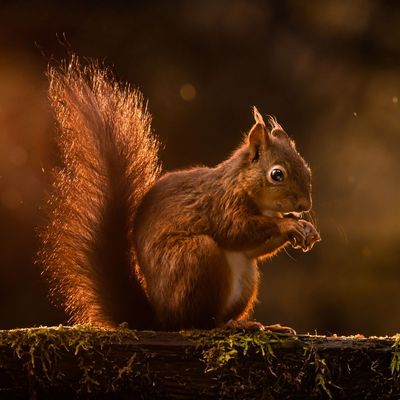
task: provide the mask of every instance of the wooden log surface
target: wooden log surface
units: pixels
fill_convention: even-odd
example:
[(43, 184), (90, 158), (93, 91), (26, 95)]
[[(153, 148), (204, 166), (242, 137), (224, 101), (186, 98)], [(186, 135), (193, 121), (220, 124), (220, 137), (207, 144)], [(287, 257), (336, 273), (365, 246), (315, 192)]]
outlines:
[(224, 330), (176, 332), (131, 331), (127, 329), (107, 330), (84, 327), (63, 327), (59, 326), (0, 331), (0, 398), (11, 399), (91, 399), (165, 399), (170, 398), (187, 399), (228, 398), (253, 399), (330, 399), (400, 399), (400, 336), (390, 337), (331, 337), (304, 335), (297, 336), (272, 334), (267, 332), (252, 332)]

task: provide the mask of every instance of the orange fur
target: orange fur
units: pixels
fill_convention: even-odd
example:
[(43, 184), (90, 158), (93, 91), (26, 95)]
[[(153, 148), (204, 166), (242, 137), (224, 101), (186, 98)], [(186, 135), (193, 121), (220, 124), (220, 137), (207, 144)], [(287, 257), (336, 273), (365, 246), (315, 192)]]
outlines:
[[(125, 321), (133, 328), (161, 329), (210, 328), (224, 325), (230, 320), (248, 319), (257, 297), (258, 277), (256, 258), (268, 256), (289, 243), (292, 233), (300, 241), (305, 236), (301, 223), (291, 218), (283, 218), (281, 213), (299, 209), (299, 201), (310, 205), (310, 170), (276, 120), (271, 118), (272, 130), (267, 129), (260, 114), (255, 110), (256, 122), (246, 139), (230, 158), (213, 168), (200, 167), (168, 173), (159, 178), (158, 144), (151, 132), (149, 116), (140, 94), (115, 82), (109, 73), (93, 63), (83, 69), (75, 57), (67, 67), (50, 70), (50, 99), (60, 127), (59, 143), (64, 167), (57, 173), (50, 205), (48, 225), (42, 235), (44, 245), (40, 257), (55, 293), (60, 294), (72, 322), (87, 323), (100, 326), (112, 326)], [(269, 168), (279, 161), (291, 175), (284, 185), (271, 185), (267, 178)], [(227, 257), (228, 252), (235, 252), (233, 257)]]
[(151, 118), (145, 107), (140, 93), (117, 84), (107, 72), (94, 63), (82, 69), (77, 59), (73, 58), (69, 64), (59, 69), (53, 68), (49, 70), (50, 86), (49, 95), (59, 127), (58, 143), (60, 148), (63, 168), (56, 172), (52, 196), (49, 202), (49, 223), (42, 233), (43, 249), (39, 255), (40, 261), (45, 267), (45, 273), (52, 283), (52, 291), (55, 297), (61, 297), (62, 302), (72, 322), (99, 325), (110, 325), (124, 321), (135, 303), (139, 306), (135, 318), (136, 325), (148, 324), (147, 317), (141, 322), (140, 313), (149, 307), (140, 285), (131, 270), (134, 263), (134, 254), (131, 244), (133, 220), (137, 206), (146, 191), (155, 181), (159, 173), (158, 156), (158, 144), (151, 132), (150, 122)]

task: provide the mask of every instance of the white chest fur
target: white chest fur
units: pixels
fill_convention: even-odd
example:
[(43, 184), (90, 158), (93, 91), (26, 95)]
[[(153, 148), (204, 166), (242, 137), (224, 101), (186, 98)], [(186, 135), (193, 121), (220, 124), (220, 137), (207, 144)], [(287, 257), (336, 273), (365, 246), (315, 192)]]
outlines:
[(228, 297), (226, 306), (228, 310), (235, 305), (242, 295), (243, 287), (245, 281), (248, 274), (253, 274), (253, 266), (254, 262), (241, 252), (237, 252), (225, 251), (225, 256), (230, 269), (231, 275), (231, 288), (230, 293)]

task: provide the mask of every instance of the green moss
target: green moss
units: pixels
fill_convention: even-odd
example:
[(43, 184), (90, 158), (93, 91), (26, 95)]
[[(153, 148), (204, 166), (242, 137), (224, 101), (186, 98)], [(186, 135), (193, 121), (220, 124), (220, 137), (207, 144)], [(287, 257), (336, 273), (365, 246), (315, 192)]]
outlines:
[(393, 338), (394, 342), (392, 346), (393, 351), (390, 366), (391, 373), (392, 375), (396, 375), (396, 377), (399, 377), (400, 373), (400, 334), (396, 334)]
[[(242, 389), (247, 386), (250, 391), (253, 385), (262, 385), (273, 388), (269, 394), (272, 397), (291, 385), (301, 388), (304, 379), (314, 379), (308, 384), (311, 389), (310, 397), (333, 399), (332, 388), (342, 389), (331, 380), (331, 372), (326, 360), (316, 351), (312, 339), (308, 341), (300, 341), (297, 336), (285, 335), (259, 331), (252, 332), (240, 331), (215, 330), (206, 332), (202, 331), (193, 331), (184, 333), (196, 341), (197, 347), (201, 351), (202, 359), (205, 364), (205, 372), (219, 372), (219, 377), (226, 379), (227, 373), (234, 373), (236, 377), (246, 376), (245, 381), (237, 381), (231, 384), (236, 385)], [(291, 364), (281, 363), (279, 357), (285, 347), (290, 349), (294, 359)], [(241, 374), (236, 374), (239, 368), (242, 368)], [(243, 370), (247, 370), (249, 375), (243, 374)], [(235, 390), (231, 388), (229, 394)]]
[(218, 393), (223, 398), (235, 398), (244, 394), (250, 398), (263, 388), (265, 398), (276, 398), (281, 389), (286, 391), (289, 386), (287, 382), (291, 380), (291, 384), (295, 384), (292, 372), (292, 366), (280, 362), (281, 353), (286, 347), (291, 353), (293, 348), (301, 350), (301, 344), (296, 336), (277, 334), (265, 331), (253, 331), (217, 329), (209, 331), (192, 331), (183, 333), (196, 343), (196, 352), (200, 354), (201, 358), (205, 365), (205, 373), (211, 374), (214, 385), (207, 389), (212, 393)]
[(305, 349), (305, 353), (309, 352), (311, 354), (307, 359), (309, 363), (315, 367), (315, 380), (314, 393), (321, 396), (326, 395), (329, 399), (333, 399), (333, 396), (331, 390), (333, 388), (341, 389), (341, 387), (333, 383), (331, 379), (331, 373), (327, 363), (325, 359), (320, 357), (320, 356), (312, 345)]
[[(95, 391), (100, 386), (99, 381), (104, 368), (110, 368), (104, 361), (103, 349), (109, 344), (122, 343), (127, 340), (137, 340), (136, 332), (125, 329), (112, 330), (82, 326), (66, 327), (60, 326), (58, 327), (46, 327), (10, 330), (1, 332), (0, 337), (0, 346), (8, 347), (12, 349), (22, 365), (32, 385), (31, 391), (38, 387), (61, 386), (65, 384), (65, 377), (56, 366), (63, 362), (63, 358), (69, 356), (75, 359), (80, 371), (78, 379), (77, 390), (89, 393)], [(128, 370), (132, 370), (132, 359), (128, 359), (127, 365), (113, 366), (115, 372), (107, 387), (102, 390), (109, 391), (116, 387)]]
[(275, 355), (272, 347), (277, 344), (281, 344), (286, 341), (298, 340), (295, 336), (277, 335), (269, 332), (255, 331), (232, 331), (215, 329), (208, 331), (192, 331), (184, 332), (185, 335), (196, 341), (197, 349), (201, 350), (204, 362), (206, 366), (205, 371), (208, 372), (215, 371), (223, 367), (229, 366), (232, 371), (236, 371), (239, 359), (249, 354), (261, 356), (265, 360), (270, 362)]

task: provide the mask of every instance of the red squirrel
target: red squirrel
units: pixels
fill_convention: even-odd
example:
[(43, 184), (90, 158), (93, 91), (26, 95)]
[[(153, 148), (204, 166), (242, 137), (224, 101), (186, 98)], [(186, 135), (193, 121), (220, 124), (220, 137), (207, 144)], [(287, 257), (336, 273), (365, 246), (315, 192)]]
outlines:
[[(250, 327), (257, 323), (249, 320), (257, 295), (259, 276), (257, 260), (270, 256), (288, 245), (308, 251), (321, 238), (311, 223), (299, 218), (298, 213), (311, 209), (311, 170), (297, 151), (294, 143), (274, 118), (269, 117), (266, 124), (258, 111), (254, 108), (255, 122), (241, 144), (228, 159), (213, 167), (198, 167), (161, 174), (158, 152), (159, 144), (151, 129), (151, 117), (140, 93), (116, 81), (108, 70), (93, 62), (83, 67), (75, 56), (68, 65), (49, 68), (50, 87), (49, 96), (59, 127), (58, 145), (61, 151), (62, 168), (56, 172), (48, 210), (48, 223), (41, 235), (43, 243), (40, 259), (55, 296), (59, 297), (72, 323), (82, 323), (104, 327), (114, 327), (125, 321), (130, 328), (172, 330), (237, 326)], [(285, 329), (276, 324), (267, 328)]]

